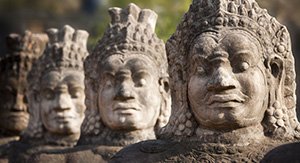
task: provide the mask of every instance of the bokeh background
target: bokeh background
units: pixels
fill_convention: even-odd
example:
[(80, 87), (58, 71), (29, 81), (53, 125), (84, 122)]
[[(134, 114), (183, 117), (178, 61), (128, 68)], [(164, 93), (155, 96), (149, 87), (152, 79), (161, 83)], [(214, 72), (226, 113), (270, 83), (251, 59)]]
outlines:
[[(101, 37), (110, 20), (107, 10), (110, 7), (125, 7), (131, 2), (136, 4), (142, 8), (148, 8), (153, 10), (159, 15), (156, 30), (157, 35), (165, 41), (171, 36), (184, 13), (187, 11), (192, 0), (0, 0), (0, 56), (5, 55), (5, 37), (10, 33), (23, 33), (26, 28), (34, 32), (43, 32), (49, 28), (62, 28), (66, 23), (77, 29), (82, 29), (87, 30), (90, 34), (88, 46), (90, 52)], [(257, 0), (261, 7), (268, 9), (269, 13), (277, 18), (282, 24), (286, 25), (290, 32), (292, 40), (294, 54), (296, 61), (297, 83), (298, 83), (297, 88), (298, 100), (297, 105), (298, 113), (298, 117), (300, 117), (300, 65), (300, 46), (297, 45), (300, 44), (300, 0)]]

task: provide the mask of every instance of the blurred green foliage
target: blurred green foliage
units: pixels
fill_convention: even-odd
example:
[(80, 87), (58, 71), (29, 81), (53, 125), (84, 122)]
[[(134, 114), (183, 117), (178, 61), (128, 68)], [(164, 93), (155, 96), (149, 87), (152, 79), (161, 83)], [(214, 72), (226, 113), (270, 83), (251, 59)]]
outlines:
[[(0, 2), (0, 24), (2, 28), (6, 27), (8, 32), (14, 32), (9, 30), (15, 30), (16, 33), (28, 29), (32, 30), (35, 32), (41, 32), (46, 29), (51, 27), (60, 28), (65, 24), (69, 24), (74, 27), (87, 30), (90, 34), (88, 46), (90, 50), (93, 47), (103, 34), (108, 25), (110, 20), (107, 10), (111, 7), (118, 7), (125, 8), (130, 3), (135, 3), (140, 7), (154, 10), (158, 15), (158, 19), (156, 27), (156, 34), (165, 41), (171, 36), (184, 13), (187, 11), (192, 0), (113, 0), (94, 0), (100, 4), (97, 8), (97, 12), (89, 13), (85, 13), (82, 9), (83, 2), (90, 0), (1, 0)], [(300, 26), (300, 11), (296, 8), (300, 6), (300, 0), (258, 0), (259, 4), (267, 9), (282, 22), (292, 23), (296, 28)], [(3, 24), (1, 20), (6, 20)]]
[(192, 0), (151, 0), (147, 1), (143, 0), (122, 0), (122, 2), (119, 0), (110, 0), (109, 3), (110, 6), (115, 6), (124, 8), (125, 7), (130, 3), (134, 3), (138, 5), (138, 6), (142, 8), (146, 8), (154, 10), (158, 15), (157, 25), (156, 28), (156, 32), (159, 37), (166, 41), (174, 32), (176, 28), (176, 27), (184, 13), (188, 10), (190, 4), (191, 4)]
[(129, 3), (134, 3), (141, 8), (145, 8), (154, 10), (158, 14), (158, 18), (156, 28), (156, 32), (159, 38), (163, 39), (165, 41), (175, 32), (176, 27), (184, 13), (188, 10), (190, 4), (191, 4), (192, 0), (151, 0), (147, 1), (143, 0), (108, 0), (103, 3), (100, 10), (98, 14), (102, 16), (102, 20), (97, 22), (93, 28), (93, 32), (90, 37), (89, 44), (94, 45), (98, 39), (102, 36), (110, 21), (110, 18), (108, 14), (108, 8), (113, 7), (118, 7), (123, 8), (127, 7)]

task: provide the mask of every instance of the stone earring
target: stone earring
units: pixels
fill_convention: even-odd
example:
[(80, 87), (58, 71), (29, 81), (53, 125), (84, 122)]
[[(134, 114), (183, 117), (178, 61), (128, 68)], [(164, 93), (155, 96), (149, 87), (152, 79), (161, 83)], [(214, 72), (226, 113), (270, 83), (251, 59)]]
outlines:
[(273, 132), (279, 128), (286, 128), (287, 125), (288, 127), (289, 119), (287, 113), (287, 108), (283, 106), (277, 101), (275, 101), (266, 111), (268, 124), (270, 124), (273, 130), (274, 131), (270, 131)]
[(82, 131), (85, 133), (92, 133), (96, 135), (98, 135), (100, 132), (100, 117), (96, 111), (96, 114), (94, 110), (91, 110), (89, 114), (86, 114), (85, 120), (83, 124), (82, 123), (83, 128), (82, 126)]
[(30, 131), (30, 136), (36, 138), (41, 138), (43, 135), (43, 125), (41, 121), (38, 122), (32, 125), (31, 132)]
[(175, 133), (176, 136), (180, 136), (184, 135), (189, 136), (192, 134), (194, 129), (193, 128), (193, 122), (191, 121), (192, 115), (191, 113), (187, 111), (188, 112), (182, 113), (184, 114), (179, 115), (178, 120), (177, 129)]

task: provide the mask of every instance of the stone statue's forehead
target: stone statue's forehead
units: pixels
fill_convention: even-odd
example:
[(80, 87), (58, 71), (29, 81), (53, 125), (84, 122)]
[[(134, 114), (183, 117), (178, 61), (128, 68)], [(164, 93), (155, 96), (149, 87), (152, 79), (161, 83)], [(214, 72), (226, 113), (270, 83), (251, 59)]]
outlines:
[(155, 70), (156, 71), (157, 67), (156, 69), (155, 63), (154, 63), (149, 59), (147, 57), (143, 57), (136, 55), (124, 57), (125, 56), (115, 55), (117, 56), (112, 56), (107, 58), (103, 66), (103, 71), (116, 71), (121, 68), (124, 68), (129, 69), (134, 72), (138, 71), (141, 69)]
[(195, 39), (194, 44), (192, 47), (192, 53), (195, 53), (204, 55), (208, 56), (215, 52), (222, 53), (228, 53), (229, 56), (232, 55), (239, 53), (247, 53), (255, 56), (259, 58), (263, 55), (260, 49), (260, 45), (258, 41), (251, 36), (246, 34), (242, 32), (237, 32), (231, 31), (233, 32), (226, 33), (222, 33), (222, 34), (217, 36), (213, 34), (204, 34), (199, 36)]
[(82, 85), (83, 87), (84, 83), (84, 77), (82, 73), (79, 73), (71, 70), (69, 71), (60, 72), (56, 71), (52, 71), (46, 74), (42, 77), (42, 85), (50, 85), (54, 86), (60, 83), (65, 84), (78, 85), (78, 86)]

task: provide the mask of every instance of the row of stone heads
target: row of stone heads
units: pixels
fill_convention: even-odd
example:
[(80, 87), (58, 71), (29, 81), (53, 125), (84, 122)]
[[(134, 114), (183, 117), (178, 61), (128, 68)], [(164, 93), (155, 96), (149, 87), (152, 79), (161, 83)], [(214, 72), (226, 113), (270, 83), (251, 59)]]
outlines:
[[(244, 1), (210, 0), (206, 1), (194, 0), (175, 32), (166, 44), (155, 35), (156, 13), (148, 9), (142, 9), (131, 3), (126, 9), (110, 8), (111, 23), (90, 55), (86, 48), (88, 33), (83, 30), (76, 30), (69, 26), (65, 26), (61, 29), (48, 29), (47, 34), (34, 34), (28, 31), (22, 36), (12, 34), (7, 38), (8, 54), (1, 59), (1, 113), (1, 130), (4, 135), (15, 136), (21, 133), (24, 140), (41, 140), (41, 142), (74, 145), (82, 134), (80, 141), (84, 144), (97, 142), (121, 146), (155, 138), (159, 135), (178, 140), (188, 137), (205, 137), (207, 130), (219, 133), (238, 131), (234, 134), (245, 134), (248, 141), (258, 141), (257, 135), (250, 134), (255, 130), (258, 135), (276, 139), (296, 137), (300, 128), (296, 116), (295, 76), (294, 59), (291, 51), (289, 34), (285, 27), (279, 23), (253, 1)], [(126, 136), (115, 136), (123, 133), (132, 133), (135, 138), (126, 140)], [(236, 137), (223, 136), (234, 143), (240, 143)], [(248, 133), (239, 130), (249, 128)]]
[[(22, 133), (24, 139), (44, 139), (45, 135), (64, 135), (68, 136), (73, 135), (70, 144), (75, 144), (79, 137), (81, 125), (85, 117), (92, 116), (86, 119), (85, 126), (81, 126), (85, 133), (93, 132), (98, 135), (100, 131), (100, 117), (105, 125), (114, 130), (131, 130), (152, 128), (151, 138), (155, 138), (154, 127), (158, 118), (162, 121), (159, 126), (165, 125), (168, 120), (170, 113), (166, 113), (160, 106), (163, 101), (162, 94), (170, 104), (166, 60), (164, 44), (154, 33), (157, 15), (153, 11), (146, 9), (142, 9), (131, 3), (126, 9), (114, 8), (109, 9), (112, 19), (111, 25), (95, 49), (93, 54), (89, 55), (86, 46), (89, 33), (83, 30), (76, 30), (67, 25), (59, 30), (54, 28), (47, 30), (47, 34), (37, 34), (27, 31), (22, 35), (10, 34), (7, 38), (7, 50), (8, 54), (1, 58), (1, 82), (3, 86), (1, 90), (1, 115), (3, 122), (0, 127), (5, 136), (17, 136)], [(90, 112), (96, 112), (97, 115), (89, 115)], [(167, 88), (158, 88), (162, 85)], [(95, 127), (99, 129), (90, 130)]]

